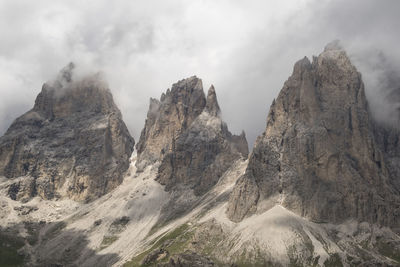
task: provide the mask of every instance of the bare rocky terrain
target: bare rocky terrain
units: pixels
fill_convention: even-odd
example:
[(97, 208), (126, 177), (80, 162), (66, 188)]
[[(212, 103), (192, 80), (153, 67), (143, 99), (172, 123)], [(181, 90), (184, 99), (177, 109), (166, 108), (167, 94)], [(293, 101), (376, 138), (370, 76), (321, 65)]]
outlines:
[(270, 109), (265, 132), (259, 137), (249, 156), (245, 134), (233, 135), (223, 121), (214, 86), (205, 93), (200, 79), (194, 76), (177, 82), (158, 99), (151, 99), (146, 121), (134, 153), (134, 142), (127, 129), (107, 87), (98, 75), (74, 81), (73, 66), (66, 67), (54, 83), (46, 83), (32, 110), (17, 119), (0, 142), (0, 265), (11, 266), (400, 266), (399, 210), (400, 188), (399, 132), (396, 127), (376, 122), (370, 113), (361, 76), (351, 62), (345, 51), (336, 43), (331, 43), (312, 62), (305, 58), (295, 64), (293, 72)]
[(61, 71), (58, 78), (54, 81), (44, 84), (41, 92), (37, 97), (33, 109), (16, 119), (0, 140), (0, 174), (15, 181), (9, 188), (8, 194), (12, 199), (26, 201), (37, 195), (45, 199), (50, 199), (66, 197), (80, 201), (88, 201), (98, 198), (113, 189), (121, 183), (125, 172), (129, 166), (129, 159), (133, 151), (134, 140), (130, 135), (122, 119), (121, 113), (115, 104), (105, 81), (97, 74), (80, 79), (75, 81), (73, 76), (74, 66), (72, 62)]
[(384, 132), (371, 119), (361, 77), (342, 48), (336, 44), (329, 44), (322, 53), (311, 62), (306, 57), (296, 63), (292, 74), (286, 82), (278, 97), (272, 105), (269, 113), (265, 132), (258, 138), (252, 153), (246, 173), (240, 180), (231, 196), (228, 215), (233, 221), (239, 221), (251, 214), (264, 212), (278, 203), (300, 215), (316, 222), (341, 223), (351, 218), (400, 229), (400, 197), (398, 172), (393, 172), (398, 168), (390, 165), (400, 156), (396, 139), (400, 133), (393, 128), (391, 138), (375, 135), (374, 127), (378, 133)]

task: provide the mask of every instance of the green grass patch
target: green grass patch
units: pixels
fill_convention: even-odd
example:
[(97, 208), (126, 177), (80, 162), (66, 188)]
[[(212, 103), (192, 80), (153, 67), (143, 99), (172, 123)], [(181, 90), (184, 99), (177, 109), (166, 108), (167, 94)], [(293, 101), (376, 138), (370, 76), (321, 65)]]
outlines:
[(23, 266), (24, 262), (24, 256), (18, 254), (18, 250), (24, 246), (24, 241), (22, 238), (18, 237), (17, 238), (17, 234), (13, 235), (10, 234), (0, 233), (0, 266), (8, 267), (15, 266)]
[(149, 237), (155, 233), (164, 226), (166, 225), (163, 224), (155, 224), (150, 230), (146, 237), (146, 238)]
[(400, 250), (396, 249), (394, 246), (389, 243), (383, 242), (378, 242), (377, 245), (378, 252), (385, 256), (391, 259), (400, 264)]
[(209, 210), (205, 208), (204, 208), (196, 215), (196, 219), (200, 219), (205, 216), (208, 212)]
[(338, 253), (335, 253), (331, 255), (330, 256), (326, 261), (325, 259), (324, 266), (327, 267), (343, 267), (342, 261), (341, 258)]
[(267, 261), (265, 260), (259, 248), (255, 253), (256, 254), (251, 253), (247, 253), (243, 251), (238, 260), (235, 262), (235, 266), (242, 267), (256, 267), (273, 266), (277, 266), (272, 263), (273, 262)]
[(104, 236), (101, 244), (100, 245), (100, 250), (104, 249), (111, 245), (113, 243), (118, 240), (119, 237), (117, 236)]
[(40, 227), (37, 224), (29, 222), (24, 222), (24, 226), (27, 231), (28, 234), (27, 238), (26, 238), (29, 244), (29, 245), (33, 246), (38, 242), (39, 236)]
[(49, 226), (49, 228), (44, 235), (42, 239), (45, 241), (53, 238), (59, 234), (67, 225), (65, 222), (61, 221), (59, 222), (57, 222), (52, 225)]
[(136, 256), (130, 261), (124, 264), (124, 267), (131, 267), (142, 266), (141, 263), (146, 256), (153, 251), (162, 247), (169, 252), (169, 257), (164, 258), (162, 261), (168, 261), (170, 256), (183, 252), (184, 249), (193, 235), (193, 231), (189, 231), (189, 224), (184, 224), (171, 231), (159, 238), (157, 238), (153, 245), (147, 250), (140, 254)]

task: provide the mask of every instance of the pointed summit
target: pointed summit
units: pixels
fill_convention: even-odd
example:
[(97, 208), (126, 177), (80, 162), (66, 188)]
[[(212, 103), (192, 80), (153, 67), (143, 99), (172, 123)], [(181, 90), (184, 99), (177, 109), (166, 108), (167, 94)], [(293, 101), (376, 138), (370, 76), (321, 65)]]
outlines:
[(116, 107), (113, 101), (113, 98), (108, 86), (101, 73), (97, 73), (89, 74), (83, 77), (75, 78), (73, 74), (75, 67), (74, 63), (70, 63), (59, 72), (57, 79), (46, 83), (42, 86), (42, 90), (35, 100), (34, 110), (51, 119), (57, 117), (67, 117), (73, 114), (84, 111), (104, 114), (116, 112)]
[[(172, 85), (172, 90), (171, 88), (170, 93), (177, 95), (179, 92), (186, 91), (186, 93), (190, 94), (194, 92), (195, 91), (201, 91), (204, 95), (202, 80), (198, 78), (195, 76), (191, 76), (191, 77), (184, 79), (180, 80)], [(167, 92), (168, 94), (168, 89)]]
[(45, 83), (35, 102), (34, 108), (15, 120), (4, 136), (0, 138), (0, 175), (11, 179), (19, 177), (24, 177), (10, 186), (8, 193), (12, 199), (25, 201), (37, 195), (45, 199), (68, 197), (76, 200), (90, 201), (102, 196), (119, 185), (122, 181), (123, 175), (129, 166), (129, 159), (133, 151), (134, 141), (130, 135), (119, 110), (113, 100), (112, 94), (104, 82), (96, 75), (73, 80), (71, 75), (75, 65), (71, 63), (62, 69), (56, 81)]
[(213, 116), (218, 116), (220, 112), (220, 107), (219, 107), (216, 95), (215, 89), (213, 85), (212, 84), (208, 91), (207, 99), (206, 104), (206, 110)]
[(317, 222), (342, 223), (346, 220), (354, 219), (360, 222), (365, 221), (387, 226), (400, 227), (400, 198), (393, 183), (398, 179), (397, 175), (391, 176), (385, 158), (374, 137), (361, 75), (353, 65), (343, 49), (335, 42), (328, 45), (322, 53), (310, 64), (304, 59), (296, 64), (296, 69), (286, 82), (270, 110), (265, 131), (257, 140), (250, 158), (246, 172), (238, 181), (231, 195), (227, 212), (229, 218), (234, 221), (239, 221), (251, 214), (264, 212), (274, 205), (280, 205), (302, 216)]
[(323, 52), (317, 57), (313, 57), (313, 64), (318, 64), (320, 68), (324, 68), (325, 70), (320, 72), (329, 77), (337, 77), (343, 74), (358, 73), (357, 69), (355, 68), (350, 59), (338, 40), (335, 40), (326, 45)]
[(204, 93), (201, 79), (193, 76), (179, 81), (173, 84), (171, 89), (162, 94), (159, 101), (154, 99), (150, 100), (150, 105), (146, 121), (137, 146), (138, 158), (136, 165), (140, 172), (146, 167), (157, 161), (161, 160), (172, 148), (172, 139), (177, 135), (185, 131), (202, 112), (206, 104), (206, 98)]
[(174, 83), (172, 89), (163, 94), (159, 102), (153, 100), (137, 147), (138, 157), (136, 164), (139, 171), (156, 162), (160, 162), (157, 181), (166, 186), (166, 190), (174, 190), (180, 187), (193, 189), (196, 195), (201, 195), (215, 185), (221, 176), (231, 165), (236, 160), (247, 157), (248, 149), (245, 135), (237, 136), (231, 134), (226, 125), (219, 116), (220, 110), (217, 99), (214, 86), (210, 87), (206, 98), (203, 89), (201, 80), (195, 76)]

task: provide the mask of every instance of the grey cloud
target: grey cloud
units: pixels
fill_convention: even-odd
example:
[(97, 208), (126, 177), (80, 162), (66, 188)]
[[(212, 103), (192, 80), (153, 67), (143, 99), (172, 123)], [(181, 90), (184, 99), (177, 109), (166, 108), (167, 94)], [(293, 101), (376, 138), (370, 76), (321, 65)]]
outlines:
[[(42, 83), (55, 77), (58, 71), (70, 61), (76, 62), (82, 73), (103, 70), (132, 135), (137, 139), (143, 126), (150, 97), (158, 97), (177, 80), (194, 75), (201, 77), (207, 90), (211, 83), (215, 85), (223, 116), (232, 130), (237, 133), (245, 129), (251, 146), (257, 136), (263, 131), (269, 106), (290, 74), (294, 63), (305, 56), (309, 57), (322, 51), (324, 45), (334, 39), (340, 39), (356, 65), (363, 74), (369, 100), (378, 118), (389, 121), (396, 111), (396, 105), (389, 105), (387, 95), (396, 88), (397, 79), (393, 78), (390, 85), (382, 81), (399, 74), (400, 52), (397, 48), (400, 37), (397, 33), (400, 25), (397, 12), (400, 8), (400, 2), (395, 0), (347, 0), (329, 1), (325, 0), (279, 1), (181, 1), (177, 0), (163, 1), (90, 1), (72, 2), (7, 0), (0, 4), (0, 102), (0, 132), (4, 132), (14, 118), (31, 108)], [(386, 59), (383, 65), (378, 56), (383, 54)]]

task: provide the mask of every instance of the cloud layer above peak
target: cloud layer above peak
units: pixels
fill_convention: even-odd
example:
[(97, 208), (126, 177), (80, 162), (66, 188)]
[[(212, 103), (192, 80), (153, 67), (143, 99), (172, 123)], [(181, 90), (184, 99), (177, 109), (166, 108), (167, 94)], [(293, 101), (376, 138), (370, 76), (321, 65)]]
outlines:
[[(251, 145), (265, 127), (266, 116), (271, 103), (292, 71), (293, 64), (299, 59), (319, 53), (328, 42), (339, 39), (363, 75), (370, 103), (379, 111), (390, 85), (379, 82), (390, 73), (391, 77), (400, 72), (400, 53), (398, 48), (400, 21), (398, 17), (400, 2), (396, 0), (343, 0), (243, 1), (213, 0), (193, 1), (173, 0), (121, 1), (52, 1), (6, 0), (0, 2), (0, 132), (4, 132), (15, 118), (30, 109), (44, 82), (53, 79), (61, 68), (71, 61), (75, 62), (82, 71), (103, 71), (132, 135), (137, 139), (143, 126), (150, 97), (158, 97), (177, 80), (195, 75), (203, 79), (205, 88), (215, 85), (223, 116), (234, 133), (245, 129)], [(385, 118), (391, 114), (390, 108), (381, 112), (380, 117)]]

